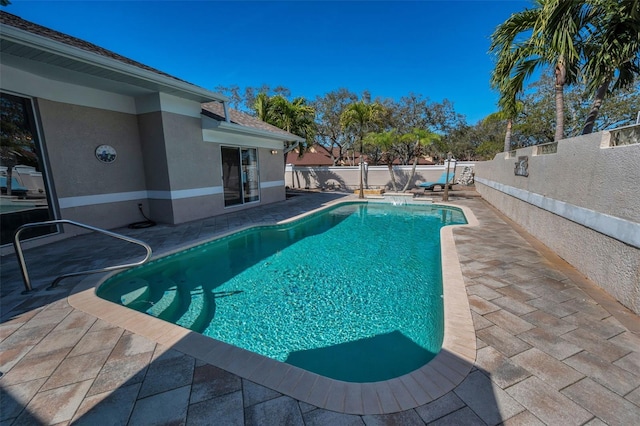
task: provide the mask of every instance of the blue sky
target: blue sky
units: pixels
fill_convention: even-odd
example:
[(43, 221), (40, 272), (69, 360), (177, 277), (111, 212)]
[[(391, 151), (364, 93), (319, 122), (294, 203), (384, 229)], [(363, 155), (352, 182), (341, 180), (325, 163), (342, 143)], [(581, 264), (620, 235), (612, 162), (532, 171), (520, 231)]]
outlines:
[(294, 97), (303, 96), (310, 100), (343, 87), (360, 94), (367, 89), (374, 97), (398, 99), (413, 92), (440, 103), (445, 98), (453, 102), (456, 112), (466, 115), (468, 123), (474, 123), (496, 110), (497, 94), (489, 87), (489, 77), (494, 63), (488, 52), (490, 35), (496, 27), (513, 13), (532, 6), (529, 0), (320, 1), (88, 1), (42, 1), (12, 0), (12, 4), (2, 9), (31, 21), (91, 42), (210, 90), (218, 86), (286, 86)]

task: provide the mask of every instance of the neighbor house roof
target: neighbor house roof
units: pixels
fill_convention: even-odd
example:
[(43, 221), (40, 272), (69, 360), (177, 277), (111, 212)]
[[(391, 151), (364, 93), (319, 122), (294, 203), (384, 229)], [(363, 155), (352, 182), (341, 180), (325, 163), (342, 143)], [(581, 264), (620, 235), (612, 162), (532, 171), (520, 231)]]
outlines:
[[(214, 100), (227, 101), (226, 97), (195, 85), (91, 43), (31, 22), (9, 13), (0, 10), (0, 37), (2, 41), (2, 62), (9, 66), (15, 66), (35, 74), (47, 77), (53, 76), (57, 79), (66, 79), (71, 83), (75, 83), (78, 75), (84, 75), (88, 77), (82, 81), (87, 86), (135, 96), (148, 93), (161, 92), (200, 102), (206, 102)], [(61, 71), (69, 72), (67, 77)]]
[[(304, 151), (302, 157), (297, 150), (289, 152), (286, 159), (286, 163), (296, 166), (306, 166), (310, 167), (317, 166), (333, 166), (334, 164), (330, 154), (324, 147), (316, 143), (306, 151)], [(341, 152), (339, 147), (333, 147), (332, 150), (334, 157), (337, 158), (337, 165), (349, 165), (355, 161), (356, 165), (359, 158), (359, 153), (355, 153), (355, 159), (354, 159), (351, 152), (348, 157), (349, 158), (341, 157)]]
[[(292, 151), (287, 154), (286, 163), (296, 166), (304, 166), (308, 167), (321, 166), (333, 166), (333, 162), (329, 153), (322, 147), (315, 144), (309, 151), (304, 152), (301, 157), (297, 151)], [(358, 152), (354, 153), (350, 153), (349, 158), (340, 158), (340, 152), (339, 148), (333, 148), (334, 156), (338, 158), (337, 165), (342, 165), (359, 164), (360, 155)], [(436, 163), (421, 157), (418, 161), (418, 165), (432, 165)], [(400, 161), (396, 159), (393, 163), (395, 165), (401, 165)], [(366, 162), (366, 153), (364, 157)]]
[(296, 166), (306, 166), (310, 167), (315, 166), (333, 166), (333, 162), (329, 154), (325, 150), (322, 149), (305, 152), (301, 157), (297, 151), (291, 151), (287, 154), (286, 161), (287, 164), (292, 164)]

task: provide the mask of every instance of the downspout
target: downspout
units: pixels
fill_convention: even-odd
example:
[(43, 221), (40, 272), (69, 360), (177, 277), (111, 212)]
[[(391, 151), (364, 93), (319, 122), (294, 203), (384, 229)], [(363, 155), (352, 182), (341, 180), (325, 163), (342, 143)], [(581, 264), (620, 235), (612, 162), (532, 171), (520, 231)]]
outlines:
[(223, 108), (224, 112), (225, 121), (228, 123), (230, 123), (230, 118), (229, 116), (227, 103), (226, 101), (222, 101)]
[[(284, 148), (283, 151), (284, 161), (283, 159), (285, 171), (286, 169), (286, 160), (288, 153), (295, 149), (295, 148), (299, 146), (300, 142), (298, 141), (292, 141), (296, 143), (294, 143), (287, 148)], [(292, 165), (292, 170), (293, 170), (295, 166)], [(284, 146), (284, 141), (283, 144)]]
[(299, 146), (300, 142), (298, 141), (293, 141), (291, 142), (296, 142), (288, 147), (289, 148), (284, 149), (286, 155), (288, 153)]

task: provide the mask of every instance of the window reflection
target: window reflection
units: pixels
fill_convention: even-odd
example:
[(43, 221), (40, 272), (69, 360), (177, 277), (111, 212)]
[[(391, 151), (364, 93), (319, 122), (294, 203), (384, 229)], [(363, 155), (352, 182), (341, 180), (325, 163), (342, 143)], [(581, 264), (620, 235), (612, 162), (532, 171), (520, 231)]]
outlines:
[(242, 167), (243, 175), (244, 197), (244, 202), (259, 201), (259, 185), (258, 174), (257, 149), (242, 149)]
[[(37, 136), (32, 103), (30, 99), (7, 94), (1, 92), (0, 97), (0, 213), (1, 241), (2, 245), (11, 243), (14, 231), (22, 224), (49, 220), (53, 218), (49, 203), (40, 146)], [(55, 232), (55, 227), (24, 230), (21, 239), (31, 238), (49, 233)]]
[(225, 206), (229, 206), (251, 202), (259, 201), (259, 183), (257, 153), (257, 149), (251, 148), (222, 147), (223, 186), (224, 192)]

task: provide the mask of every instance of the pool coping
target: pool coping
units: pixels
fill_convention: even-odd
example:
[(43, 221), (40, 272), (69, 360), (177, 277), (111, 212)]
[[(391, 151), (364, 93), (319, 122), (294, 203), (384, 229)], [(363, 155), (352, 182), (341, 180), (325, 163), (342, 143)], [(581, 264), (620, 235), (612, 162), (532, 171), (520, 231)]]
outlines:
[[(439, 398), (459, 385), (471, 371), (476, 358), (476, 336), (453, 234), (454, 228), (461, 227), (478, 226), (478, 221), (469, 207), (437, 202), (433, 204), (459, 208), (464, 212), (468, 224), (446, 226), (440, 229), (443, 279), (444, 318), (444, 337), (441, 350), (430, 362), (418, 369), (394, 379), (368, 383), (354, 383), (331, 379), (223, 342), (100, 298), (96, 294), (97, 287), (116, 272), (84, 278), (68, 295), (68, 303), (75, 308), (151, 340), (163, 346), (165, 350), (176, 350), (291, 397), (327, 410), (356, 415), (389, 414), (418, 407)], [(233, 231), (177, 248), (153, 257), (155, 259), (252, 227), (248, 226)], [(339, 204), (353, 203), (353, 200), (338, 200), (316, 209), (275, 224), (285, 224)]]

